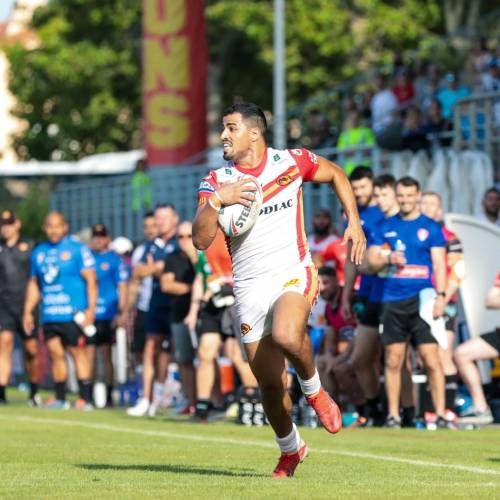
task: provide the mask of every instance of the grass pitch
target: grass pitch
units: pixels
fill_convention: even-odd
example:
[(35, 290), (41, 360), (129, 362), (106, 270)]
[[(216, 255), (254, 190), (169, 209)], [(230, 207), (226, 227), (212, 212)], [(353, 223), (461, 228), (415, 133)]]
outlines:
[(186, 498), (201, 499), (250, 498), (313, 498), (500, 498), (500, 427), (474, 431), (435, 431), (370, 429), (346, 430), (333, 437), (321, 429), (301, 429), (301, 434), (311, 447), (310, 456), (298, 467), (295, 478), (280, 480), (269, 478), (279, 454), (270, 428), (248, 428), (229, 423), (193, 424), (175, 418), (135, 419), (126, 416), (123, 409), (90, 412), (60, 411), (26, 408), (23, 400), (19, 399), (0, 409), (0, 498)]

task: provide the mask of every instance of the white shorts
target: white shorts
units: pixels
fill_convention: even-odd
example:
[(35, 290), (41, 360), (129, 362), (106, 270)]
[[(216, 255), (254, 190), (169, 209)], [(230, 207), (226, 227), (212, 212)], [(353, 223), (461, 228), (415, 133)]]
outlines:
[(312, 307), (316, 300), (319, 289), (318, 274), (314, 265), (296, 266), (279, 275), (271, 277), (265, 277), (255, 280), (251, 284), (243, 286), (235, 286), (234, 290), (236, 299), (236, 309), (240, 322), (242, 343), (252, 343), (272, 333), (273, 308), (276, 301), (283, 294), (289, 292), (298, 293), (306, 298)]

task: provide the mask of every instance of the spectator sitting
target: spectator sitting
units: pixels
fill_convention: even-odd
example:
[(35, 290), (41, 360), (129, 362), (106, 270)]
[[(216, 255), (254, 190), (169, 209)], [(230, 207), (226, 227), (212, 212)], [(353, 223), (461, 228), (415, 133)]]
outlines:
[(392, 88), (392, 92), (396, 97), (400, 106), (407, 106), (413, 103), (416, 94), (414, 86), (410, 79), (406, 70), (402, 68), (398, 73), (396, 77), (396, 85)]
[(446, 119), (451, 119), (454, 107), (457, 101), (470, 95), (470, 90), (464, 86), (459, 86), (456, 75), (452, 73), (448, 73), (446, 76), (447, 88), (443, 89), (436, 95), (442, 107), (442, 116)]
[(429, 142), (426, 136), (425, 130), (421, 123), (421, 114), (418, 108), (414, 107), (410, 107), (407, 111), (404, 121), (402, 136), (402, 145), (403, 149), (408, 149), (414, 152), (423, 149), (429, 149)]
[(498, 189), (493, 187), (486, 191), (483, 197), (482, 203), (483, 211), (475, 216), (479, 219), (485, 222), (489, 222), (498, 226), (500, 226), (500, 220), (499, 216), (500, 208), (500, 193)]
[(427, 111), (426, 120), (424, 124), (423, 129), (428, 136), (430, 135), (437, 140), (440, 146), (445, 147), (449, 147), (451, 144), (451, 138), (443, 138), (439, 137), (440, 133), (451, 131), (452, 127), (451, 122), (443, 117), (441, 105), (437, 99), (433, 99)]
[[(375, 144), (375, 137), (371, 129), (365, 126), (360, 123), (360, 114), (358, 110), (354, 109), (349, 112), (346, 118), (343, 130), (339, 137), (337, 147), (340, 151), (357, 147), (371, 145)], [(365, 152), (351, 152), (343, 153), (347, 157), (342, 163), (346, 175), (349, 175), (357, 165), (371, 166), (371, 161), (369, 157), (362, 158)]]
[(387, 89), (385, 75), (379, 74), (375, 78), (375, 83), (377, 90), (371, 101), (372, 128), (377, 136), (389, 125), (393, 122), (394, 114), (398, 108), (398, 102), (396, 97), (390, 89)]
[(488, 68), (488, 71), (482, 74), (481, 83), (481, 87), (483, 91), (488, 92), (496, 92), (500, 90), (500, 60), (493, 56), (490, 61)]
[(308, 132), (303, 142), (305, 146), (314, 150), (331, 147), (335, 146), (335, 141), (330, 131), (330, 124), (328, 120), (324, 115), (324, 114), (318, 111), (312, 111), (308, 117)]
[(420, 76), (416, 78), (415, 83), (416, 95), (418, 104), (421, 109), (425, 110), (430, 106), (431, 102), (435, 97), (437, 93), (441, 90), (441, 79), (439, 71), (436, 65), (432, 64), (429, 64), (426, 70), (425, 76)]

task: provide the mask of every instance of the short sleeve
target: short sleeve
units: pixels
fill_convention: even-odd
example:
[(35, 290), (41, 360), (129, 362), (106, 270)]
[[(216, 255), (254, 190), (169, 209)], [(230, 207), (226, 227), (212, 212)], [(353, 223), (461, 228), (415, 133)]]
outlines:
[(293, 149), (289, 150), (292, 157), (295, 161), (300, 171), (301, 176), (304, 181), (312, 181), (319, 167), (319, 163), (317, 155), (310, 151), (301, 147), (300, 149)]
[(372, 228), (372, 229), (367, 236), (367, 246), (379, 246), (383, 245), (384, 241), (383, 230), (380, 228)]
[(174, 256), (169, 255), (165, 257), (164, 262), (164, 268), (163, 273), (174, 273), (175, 275), (176, 267), (175, 256)]
[(38, 277), (38, 271), (37, 273), (38, 268), (37, 263), (37, 258), (38, 252), (34, 251), (33, 251), (31, 255), (31, 269), (30, 273), (31, 277)]
[(198, 206), (202, 205), (208, 202), (208, 200), (218, 186), (215, 172), (211, 171), (208, 176), (204, 177), (200, 183), (198, 190)]
[(84, 270), (91, 269), (95, 269), (95, 260), (89, 248), (83, 245), (82, 245), (80, 250), (81, 264), (81, 269)]
[(442, 230), (440, 225), (436, 222), (432, 222), (430, 226), (430, 239), (429, 243), (431, 248), (442, 248), (446, 247), (446, 241)]
[(118, 256), (117, 267), (117, 282), (120, 283), (128, 282), (130, 278), (131, 273), (130, 271), (130, 267), (127, 265)]

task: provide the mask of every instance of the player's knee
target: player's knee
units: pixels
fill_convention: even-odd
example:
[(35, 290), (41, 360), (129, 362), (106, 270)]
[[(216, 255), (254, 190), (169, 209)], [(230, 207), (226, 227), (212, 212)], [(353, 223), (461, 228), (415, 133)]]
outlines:
[(273, 340), (286, 352), (293, 354), (298, 354), (301, 350), (303, 339), (299, 338), (298, 336), (290, 335), (290, 330), (286, 331), (285, 330), (277, 329), (273, 334)]
[(460, 365), (466, 362), (473, 360), (469, 352), (468, 348), (466, 344), (461, 344), (455, 351), (453, 355), (453, 359), (456, 364)]
[(386, 368), (390, 370), (400, 370), (402, 366), (404, 358), (405, 357), (397, 353), (386, 353), (385, 362)]

